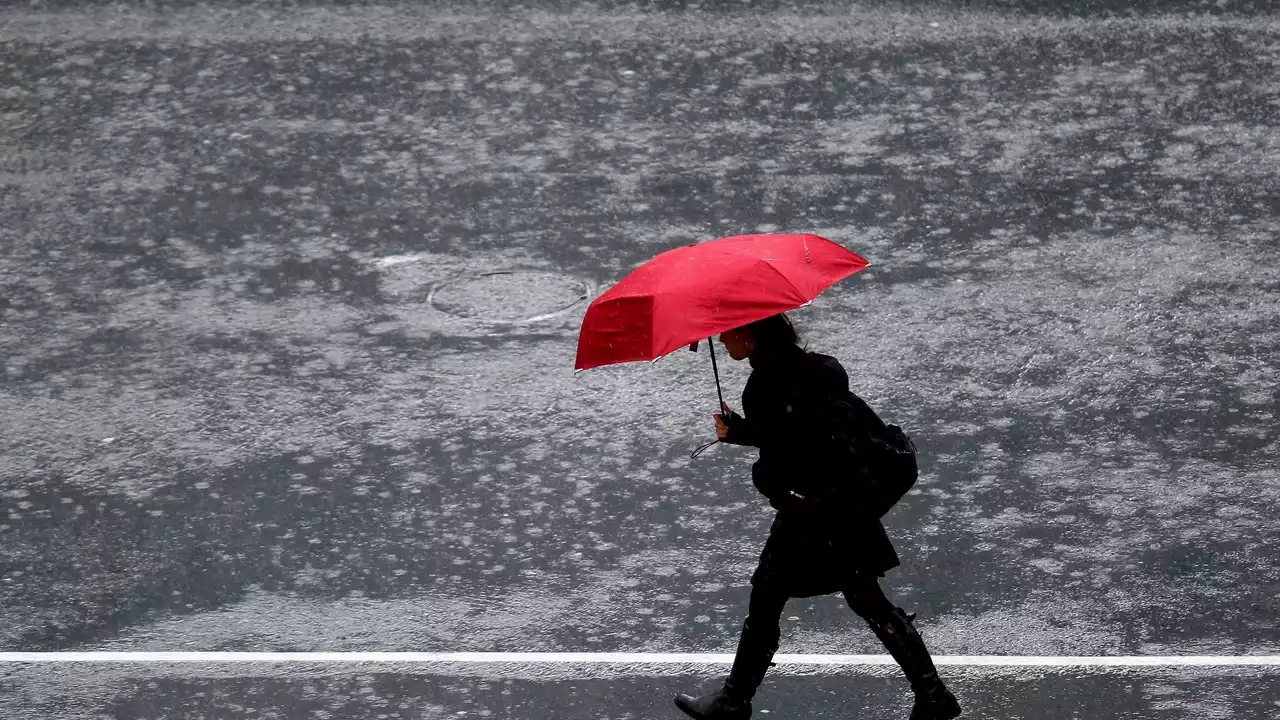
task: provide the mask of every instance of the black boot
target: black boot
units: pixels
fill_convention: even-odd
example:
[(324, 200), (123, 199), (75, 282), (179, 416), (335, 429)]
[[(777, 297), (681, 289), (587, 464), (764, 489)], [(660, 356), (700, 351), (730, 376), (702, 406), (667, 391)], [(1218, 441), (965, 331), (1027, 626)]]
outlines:
[(879, 621), (869, 621), (870, 627), (898, 663), (911, 684), (916, 699), (909, 720), (950, 720), (961, 714), (961, 707), (956, 699), (940, 679), (922, 638), (911, 622), (914, 616), (909, 616), (898, 607), (889, 616)]
[(720, 690), (697, 698), (685, 694), (676, 695), (675, 703), (686, 714), (699, 720), (746, 720), (751, 717), (752, 709), (750, 701), (736, 698), (727, 685)]
[(909, 720), (950, 720), (960, 715), (962, 710), (956, 698), (934, 673), (931, 681), (925, 683), (925, 689), (916, 689), (913, 707)]
[(771, 664), (772, 658), (778, 647), (780, 633), (777, 627), (761, 630), (752, 627), (748, 619), (744, 624), (731, 672), (721, 690), (696, 698), (683, 693), (676, 696), (675, 703), (683, 712), (699, 720), (745, 720), (751, 717), (752, 711), (751, 700)]

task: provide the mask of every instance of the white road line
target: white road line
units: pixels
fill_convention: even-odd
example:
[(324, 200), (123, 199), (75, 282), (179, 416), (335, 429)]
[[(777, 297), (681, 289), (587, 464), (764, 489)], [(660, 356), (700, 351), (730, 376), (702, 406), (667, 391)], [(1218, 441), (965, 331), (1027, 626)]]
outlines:
[[(729, 654), (671, 653), (409, 652), (137, 652), (0, 652), (0, 664), (170, 664), (191, 663), (220, 664), (234, 663), (361, 664), (527, 664), (586, 665), (591, 664), (630, 665), (653, 664), (730, 665), (734, 656)], [(1280, 655), (1146, 656), (1049, 656), (946, 655), (933, 657), (936, 665), (959, 666), (1030, 667), (1280, 667)], [(774, 661), (781, 665), (826, 665), (849, 666), (894, 665), (894, 661), (889, 655), (838, 655), (778, 654)]]
[(387, 268), (407, 264), (416, 263), (428, 259), (433, 256), (425, 253), (417, 253), (419, 254), (401, 255), (394, 255), (378, 258), (372, 261), (374, 265), (380, 268)]

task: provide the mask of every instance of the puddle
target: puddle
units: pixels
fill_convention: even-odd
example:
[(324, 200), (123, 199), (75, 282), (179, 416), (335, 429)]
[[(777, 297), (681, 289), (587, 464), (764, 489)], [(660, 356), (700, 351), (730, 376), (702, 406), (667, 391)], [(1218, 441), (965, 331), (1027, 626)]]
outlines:
[(489, 323), (527, 323), (554, 318), (567, 312), (590, 297), (592, 288), (585, 281), (562, 274), (543, 270), (506, 270), (464, 277), (435, 286), (428, 297), (428, 302), (437, 310), (459, 318)]

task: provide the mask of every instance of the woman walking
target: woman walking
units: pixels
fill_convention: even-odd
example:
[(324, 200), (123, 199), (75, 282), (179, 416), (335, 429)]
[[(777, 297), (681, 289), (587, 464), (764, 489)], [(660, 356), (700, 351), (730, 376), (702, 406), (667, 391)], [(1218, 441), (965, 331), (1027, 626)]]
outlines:
[[(851, 431), (882, 435), (886, 428), (870, 409), (848, 391), (848, 376), (835, 358), (803, 350), (787, 316), (781, 314), (725, 332), (719, 337), (734, 361), (748, 360), (753, 368), (742, 395), (743, 416), (725, 406), (716, 418), (717, 435), (723, 442), (760, 448), (752, 473), (753, 484), (778, 512), (752, 578), (752, 593), (731, 672), (720, 690), (697, 698), (682, 694), (674, 701), (685, 713), (700, 720), (744, 720), (752, 715), (751, 701), (780, 643), (780, 616), (787, 600), (841, 592), (852, 610), (862, 617), (899, 665), (913, 688), (915, 700), (910, 720), (948, 720), (961, 714), (960, 706), (939, 677), (927, 649), (910, 616), (889, 601), (877, 580), (900, 562), (876, 512), (858, 513), (855, 474), (867, 474), (867, 467), (849, 467), (850, 427), (839, 419), (852, 417), (858, 426)], [(854, 412), (841, 415), (835, 408), (852, 406)]]

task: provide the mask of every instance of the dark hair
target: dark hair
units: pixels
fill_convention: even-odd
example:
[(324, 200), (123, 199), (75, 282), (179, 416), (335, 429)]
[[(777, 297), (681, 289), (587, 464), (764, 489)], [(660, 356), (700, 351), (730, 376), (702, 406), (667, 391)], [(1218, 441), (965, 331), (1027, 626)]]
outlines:
[(757, 346), (767, 352), (799, 346), (800, 340), (796, 331), (790, 320), (783, 312), (749, 324), (748, 327)]

